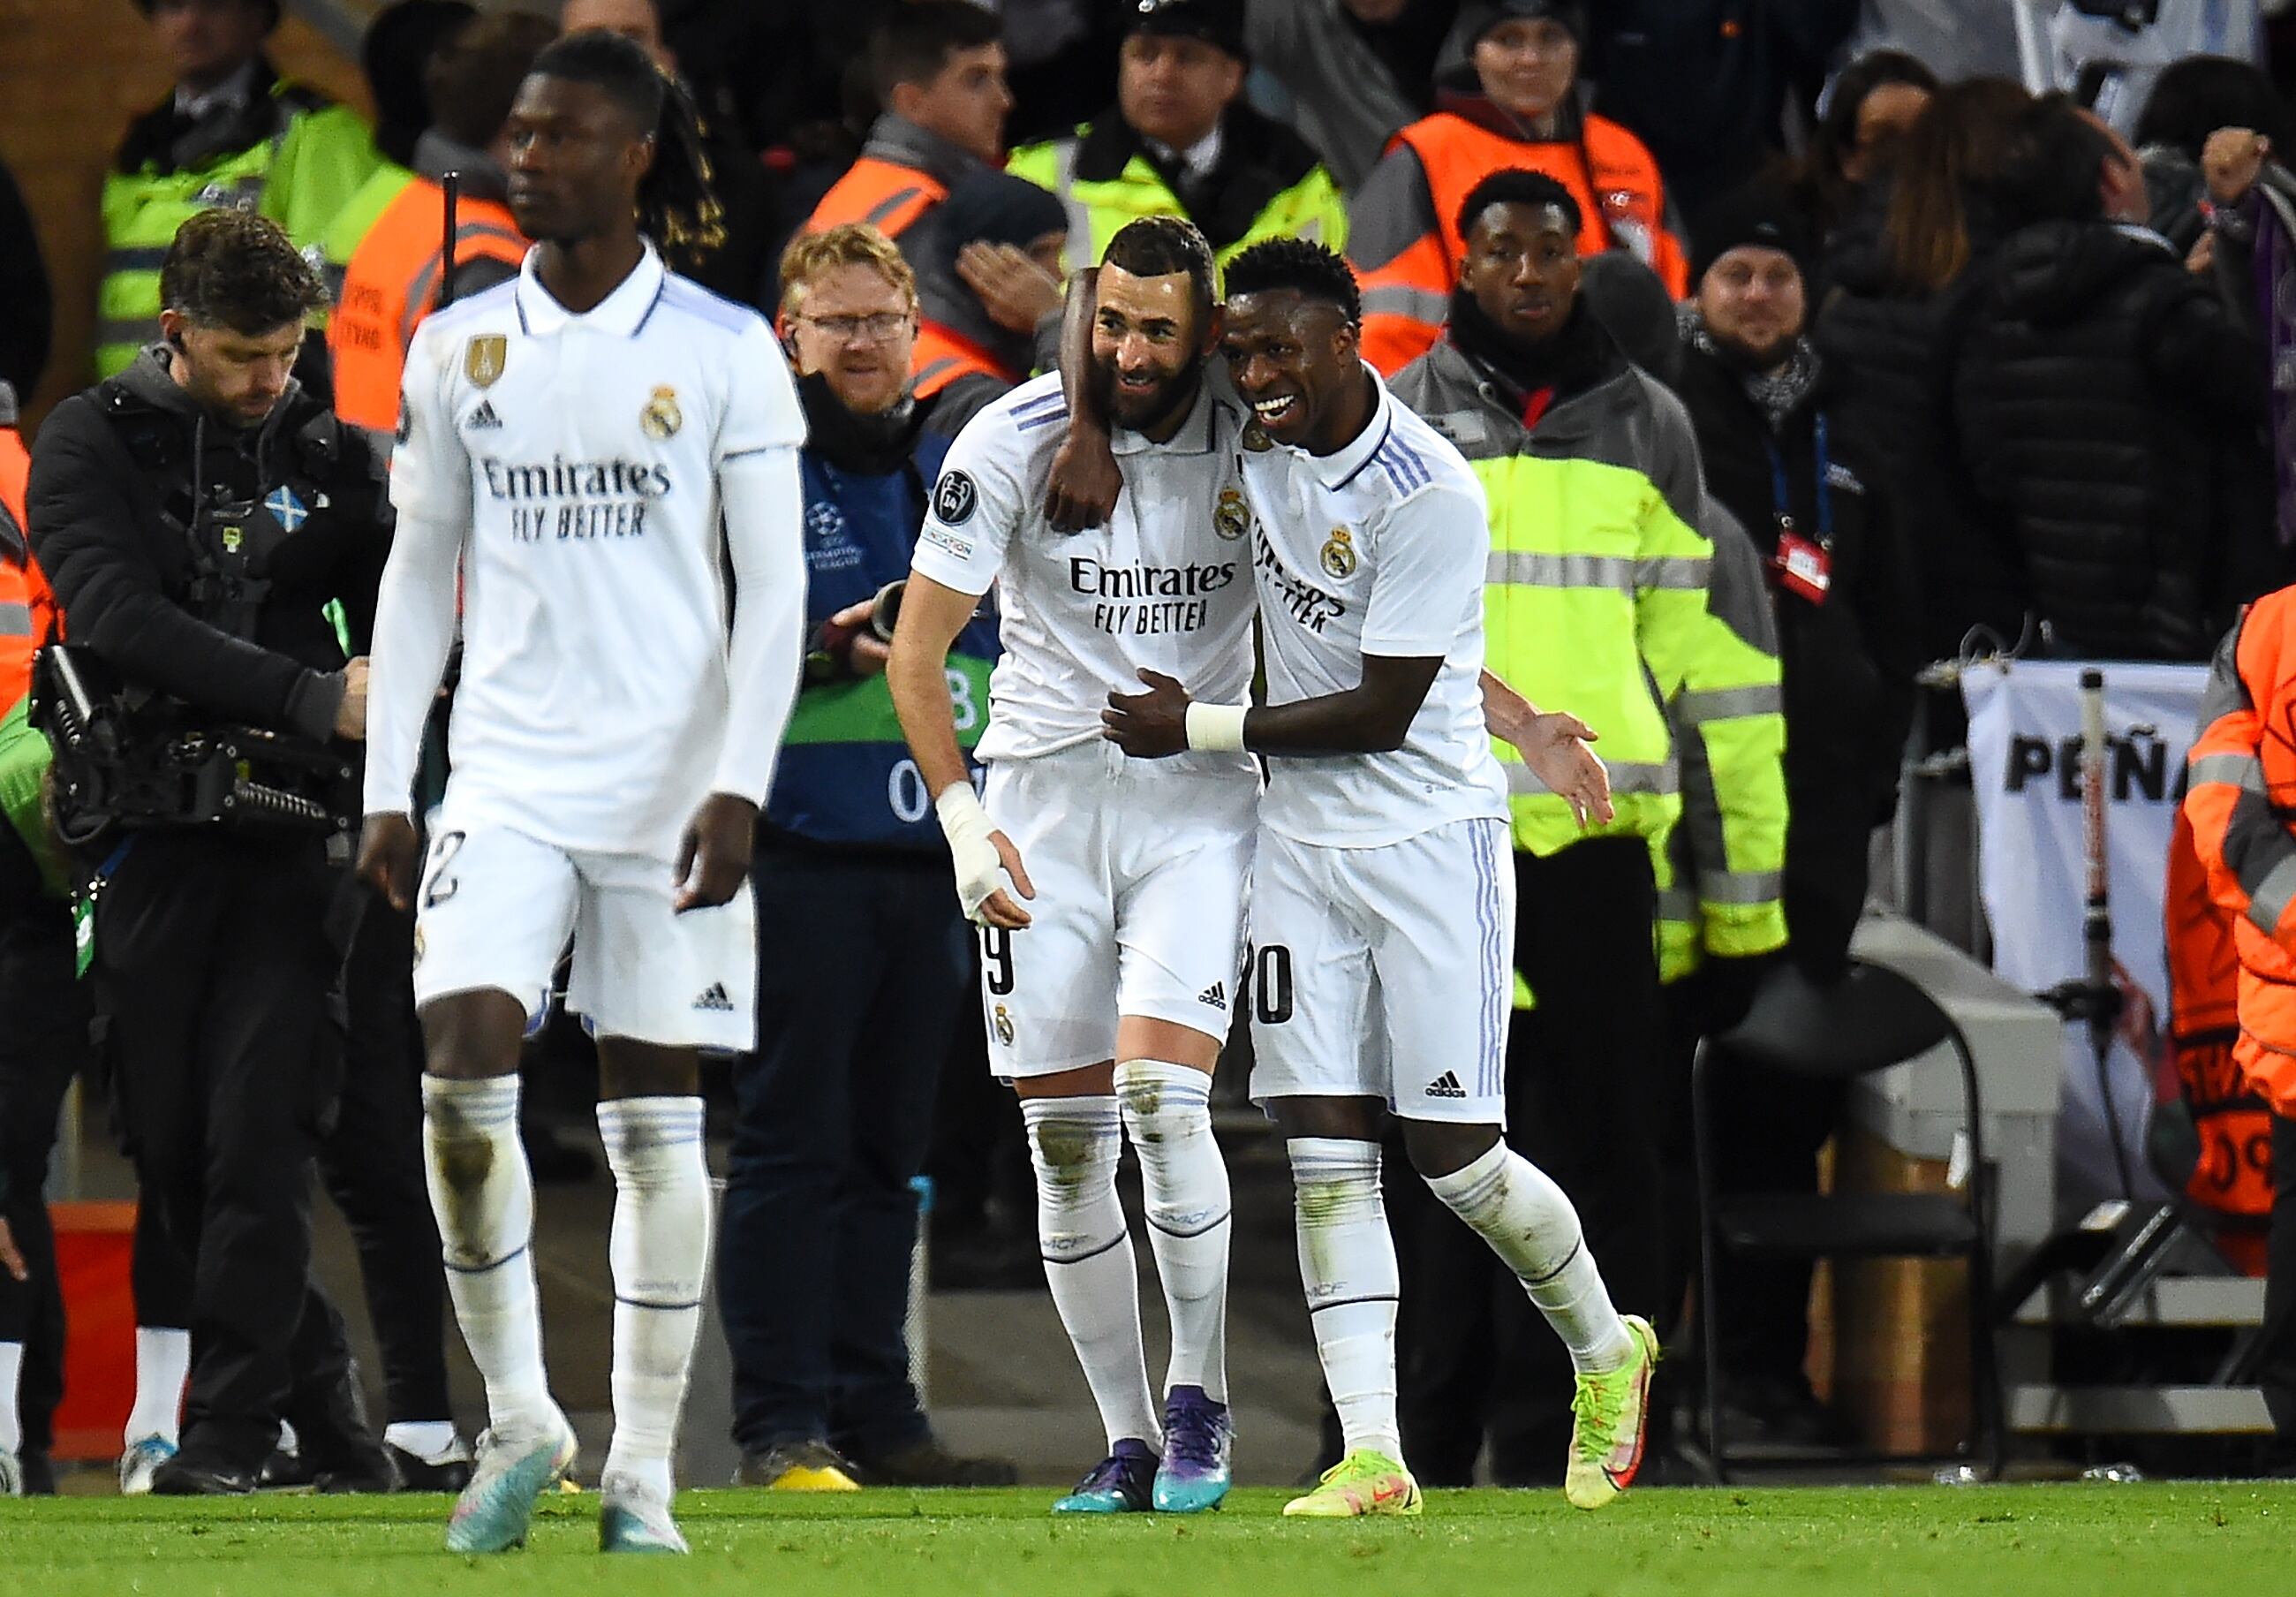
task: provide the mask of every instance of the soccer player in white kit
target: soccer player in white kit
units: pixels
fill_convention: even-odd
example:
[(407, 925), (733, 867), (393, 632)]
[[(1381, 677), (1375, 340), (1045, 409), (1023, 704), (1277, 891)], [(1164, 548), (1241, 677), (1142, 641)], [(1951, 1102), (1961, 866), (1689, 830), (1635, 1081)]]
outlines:
[[(427, 1045), (425, 1157), (457, 1317), (487, 1387), (491, 1426), (446, 1534), (450, 1550), (495, 1552), (523, 1542), (535, 1502), (574, 1461), (575, 1437), (546, 1387), (532, 1255), (533, 1192), (518, 1132), (519, 1047), (571, 936), (570, 1000), (597, 1035), (602, 1098), (596, 1115), (618, 1191), (611, 1232), (614, 1432), (602, 1481), (601, 1547), (609, 1552), (685, 1552), (670, 1511), (674, 1436), (699, 1321), (711, 1221), (696, 1050), (753, 1046), (754, 914), (745, 885), (754, 827), (797, 687), (805, 586), (798, 451), (805, 431), (792, 383), (766, 323), (666, 270), (645, 235), (669, 242), (705, 226), (709, 210), (691, 108), (627, 40), (594, 31), (563, 37), (538, 56), (509, 117), (511, 206), (535, 245), (516, 280), (427, 318), (410, 349), (391, 488), (398, 519), (376, 626), (360, 875), (417, 917), (414, 985)], [(463, 670), (451, 713), (451, 773), (418, 889), (410, 792), (419, 743), (455, 632), (458, 568), (463, 587)]]
[(1505, 735), (1556, 790), (1592, 808), (1607, 803), (1606, 786), (1571, 717), (1538, 717), (1503, 687), (1486, 723), (1481, 613), (1489, 537), (1482, 489), (1451, 444), (1393, 399), (1358, 353), (1358, 290), (1344, 261), (1319, 245), (1288, 238), (1252, 246), (1229, 264), (1222, 353), (1256, 420), (1240, 455), (1250, 506), (1268, 704), (1254, 708), (1144, 674), (1150, 691), (1111, 696), (1108, 735), (1129, 753), (1148, 757), (1246, 750), (1268, 757), (1269, 777), (1250, 887), (1253, 1091), (1284, 1134), (1296, 1181), (1300, 1263), (1324, 1372), (1345, 1435), (1345, 1457), (1285, 1513), (1316, 1518), (1418, 1512), (1421, 1493), (1402, 1460), (1396, 1397), (1397, 1259), (1381, 1200), (1379, 1130), (1383, 1111), (1398, 1120), (1411, 1160), (1439, 1198), (1492, 1246), (1570, 1349), (1578, 1377), (1567, 1497), (1590, 1509), (1613, 1498), (1638, 1467), (1656, 1337), (1646, 1321), (1615, 1312), (1566, 1194), (1503, 1141), (1505, 1044), (1511, 1002), (1515, 909), (1505, 784), (1488, 737)]
[[(1210, 1128), (1208, 1091), (1238, 984), (1242, 892), (1254, 835), (1258, 778), (1250, 759), (1233, 749), (1153, 763), (1128, 759), (1100, 735), (1105, 696), (1152, 667), (1215, 699), (1242, 698), (1251, 678), (1252, 586), (1235, 447), (1243, 415), (1205, 383), (1215, 325), (1213, 261), (1201, 234), (1178, 218), (1132, 222), (1111, 239), (1103, 268), (1091, 346), (1127, 492), (1106, 523), (1071, 535), (1054, 531), (1042, 510), (1047, 477), (1068, 429), (1059, 376), (1026, 383), (975, 418), (956, 439), (935, 489), (898, 617), (888, 679), (903, 727), (950, 843), (960, 900), (982, 929), (983, 988), (993, 1068), (1020, 1092), (1037, 1176), (1040, 1243), (1050, 1288), (1102, 1414), (1110, 1451), (1055, 1512), (1191, 1511), (1216, 1506), (1230, 1480), (1224, 1338), (1229, 1231), (1228, 1175)], [(998, 588), (1003, 645), (978, 753), (988, 774), (977, 798), (955, 740), (955, 718), (983, 707), (951, 703), (947, 650), (993, 582)], [(1114, 1182), (1123, 1131), (1140, 1157), (1151, 1238), (1171, 1319), (1172, 1347), (1161, 1416), (1148, 1387), (1133, 1247)]]

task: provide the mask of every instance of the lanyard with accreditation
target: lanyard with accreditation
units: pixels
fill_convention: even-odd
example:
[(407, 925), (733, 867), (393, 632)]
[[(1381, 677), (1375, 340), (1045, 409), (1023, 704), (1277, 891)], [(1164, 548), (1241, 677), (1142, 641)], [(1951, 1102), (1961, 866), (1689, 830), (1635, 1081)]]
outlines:
[(1815, 605), (1823, 603), (1830, 587), (1833, 533), (1827, 418), (1822, 411), (1816, 416), (1814, 440), (1814, 485), (1817, 536), (1815, 541), (1800, 533), (1792, 514), (1788, 480), (1784, 459), (1774, 437), (1764, 435), (1772, 473), (1774, 508), (1779, 535), (1771, 564), (1779, 587)]

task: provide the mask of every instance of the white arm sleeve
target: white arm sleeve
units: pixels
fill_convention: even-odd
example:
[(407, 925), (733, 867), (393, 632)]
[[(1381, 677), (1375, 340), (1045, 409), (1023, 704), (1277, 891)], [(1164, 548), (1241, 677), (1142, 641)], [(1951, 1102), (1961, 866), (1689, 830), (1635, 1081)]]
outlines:
[(720, 468), (719, 487), (734, 584), (734, 618), (728, 660), (729, 720), (711, 791), (746, 798), (762, 808), (770, 789), (781, 743), (797, 696), (802, 663), (807, 574), (803, 544), (802, 487), (798, 449), (789, 446), (754, 451), (729, 460)]
[(367, 814), (411, 812), (411, 793), (425, 726), (444, 672), (455, 633), (456, 579), (462, 539), (458, 524), (442, 518), (402, 511), (381, 585), (370, 664), (364, 808)]
[(398, 443), (391, 464), (390, 490), (398, 523), (380, 589), (370, 666), (365, 812), (408, 814), (423, 730), (442, 678), (455, 634), (457, 572), (472, 504), (469, 456), (453, 429), (439, 342), (425, 326), (411, 346), (404, 375)]

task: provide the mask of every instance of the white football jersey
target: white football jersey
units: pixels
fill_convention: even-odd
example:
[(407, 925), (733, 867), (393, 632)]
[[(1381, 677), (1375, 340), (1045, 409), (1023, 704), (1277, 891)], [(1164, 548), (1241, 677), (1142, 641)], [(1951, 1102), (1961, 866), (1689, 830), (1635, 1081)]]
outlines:
[[(450, 724), (451, 782), (458, 814), (502, 823), (557, 847), (674, 857), (682, 830), (709, 788), (726, 733), (728, 618), (718, 472), (727, 460), (803, 444), (804, 417), (780, 348), (761, 317), (667, 271), (651, 246), (632, 275), (586, 315), (570, 315), (538, 282), (533, 251), (518, 278), (426, 318), (409, 349), (390, 494), (400, 513), (463, 525), (463, 662)], [(406, 772), (370, 770), (369, 810), (406, 807)]]
[[(1164, 445), (1119, 428), (1111, 440), (1124, 487), (1109, 523), (1071, 535), (1055, 531), (1041, 513), (1046, 482), (1068, 419), (1057, 374), (1023, 383), (975, 416), (954, 441), (935, 489), (912, 564), (915, 572), (960, 592), (980, 596), (997, 584), (1004, 653), (992, 675), (990, 721), (976, 752), (984, 761), (1038, 756), (1100, 737), (1109, 693), (1144, 691), (1137, 672), (1144, 667), (1177, 679), (1196, 699), (1239, 704), (1249, 695), (1254, 591), (1247, 566), (1249, 515), (1235, 462), (1243, 412), (1205, 389), (1177, 435)], [(1242, 754), (1188, 753), (1178, 762), (1206, 769), (1249, 769)]]
[(1358, 440), (1328, 457), (1272, 444), (1253, 427), (1239, 455), (1254, 522), (1254, 560), (1269, 704), (1279, 705), (1346, 691), (1360, 685), (1362, 655), (1445, 659), (1399, 749), (1388, 753), (1307, 757), (1271, 756), (1261, 821), (1279, 835), (1316, 845), (1367, 847), (1389, 844), (1456, 820), (1507, 816), (1505, 780), (1490, 745), (1481, 700), (1484, 586), (1489, 544), (1486, 497), (1463, 456), (1380, 384), (1377, 411)]

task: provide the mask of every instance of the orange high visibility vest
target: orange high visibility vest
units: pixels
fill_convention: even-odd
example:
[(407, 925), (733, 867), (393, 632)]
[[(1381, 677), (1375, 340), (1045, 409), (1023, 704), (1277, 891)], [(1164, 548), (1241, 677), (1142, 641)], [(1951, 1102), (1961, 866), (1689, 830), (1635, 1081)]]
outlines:
[(802, 230), (810, 235), (845, 224), (868, 224), (896, 241), (927, 211), (947, 196), (947, 186), (923, 170), (865, 154), (825, 193)]
[(980, 345), (929, 319), (920, 318), (912, 361), (913, 391), (917, 399), (927, 398), (961, 377), (975, 374), (991, 375), (1008, 386), (1017, 385), (1028, 374), (1013, 372)]
[[(444, 195), (439, 184), (420, 178), (407, 185), (374, 222), (346, 268), (342, 294), (326, 329), (333, 371), (335, 411), (344, 422), (375, 432), (396, 428), (406, 352), (419, 322), (435, 308), (443, 258)], [(506, 205), (494, 201), (463, 198), (457, 202), (456, 263), (491, 259), (516, 268), (529, 247)]]
[(1620, 125), (1590, 114), (1578, 141), (1527, 142), (1492, 132), (1453, 112), (1440, 111), (1401, 129), (1389, 147), (1408, 146), (1423, 169), (1435, 214), (1435, 227), (1382, 266), (1358, 268), (1364, 294), (1363, 354), (1390, 377), (1433, 346), (1446, 318), (1464, 246), (1457, 227), (1457, 212), (1477, 184), (1497, 170), (1518, 169), (1542, 172), (1564, 185), (1579, 206), (1583, 221), (1578, 243), (1582, 256), (1623, 247), (1646, 260), (1677, 300), (1688, 292), (1688, 263), (1681, 246), (1664, 226), (1664, 188), (1655, 161), (1638, 139)]
[(25, 547), (21, 563), (0, 551), (0, 715), (14, 706), (28, 689), (31, 659), (37, 647), (53, 634), (60, 635), (61, 628), (53, 594), (29, 553), (25, 504), (29, 457), (19, 432), (12, 427), (0, 428), (0, 513), (12, 519), (14, 535), (8, 543)]
[(2296, 587), (2267, 595), (2251, 605), (2218, 651), (2202, 710), (2205, 725), (2188, 753), (2188, 788), (2184, 805), (2214, 906), (2231, 929), (2239, 969), (2236, 984), (2237, 1034), (2232, 1050), (2251, 1088), (2281, 1115), (2296, 1114), (2296, 831), (2288, 817), (2296, 813), (2296, 751), (2284, 731), (2296, 710)]

